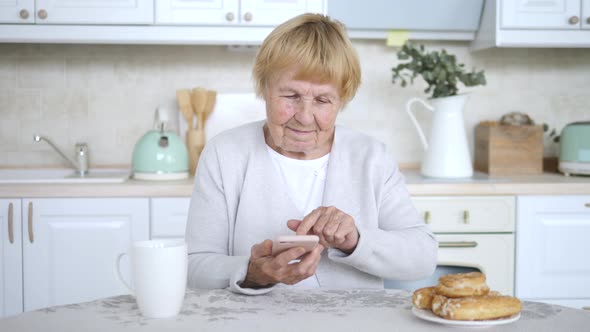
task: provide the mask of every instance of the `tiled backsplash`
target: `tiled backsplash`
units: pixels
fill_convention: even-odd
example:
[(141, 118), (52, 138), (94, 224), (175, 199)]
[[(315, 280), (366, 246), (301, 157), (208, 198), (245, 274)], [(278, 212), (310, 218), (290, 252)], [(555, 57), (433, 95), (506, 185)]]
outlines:
[[(231, 52), (221, 46), (161, 46), (0, 44), (0, 166), (59, 166), (63, 161), (45, 144), (35, 144), (32, 138), (34, 133), (40, 133), (51, 138), (72, 155), (75, 141), (87, 141), (90, 151), (91, 165), (129, 165), (134, 144), (145, 131), (151, 128), (155, 108), (160, 104), (175, 104), (175, 89), (202, 86), (224, 93), (253, 91), (250, 75), (254, 52)], [(473, 127), (481, 120), (497, 120), (505, 112), (517, 110), (528, 113), (539, 123), (547, 123), (559, 131), (567, 122), (590, 119), (590, 49), (494, 49), (470, 54), (468, 43), (428, 42), (427, 48), (445, 48), (458, 56), (459, 60), (486, 72), (488, 86), (472, 88), (465, 113), (466, 126), (470, 144), (473, 149)], [(391, 84), (391, 69), (397, 62), (394, 49), (385, 47), (381, 41), (354, 41), (360, 56), (363, 72), (363, 82), (356, 97), (339, 117), (340, 123), (375, 136), (392, 147), (400, 163), (411, 164), (419, 162), (422, 156), (422, 149), (415, 131), (404, 109), (405, 101), (412, 97), (425, 97), (422, 91), (425, 86), (421, 80), (414, 86), (404, 88)], [(428, 131), (430, 114), (423, 110), (418, 116)], [(555, 150), (549, 146), (545, 154), (554, 154)]]

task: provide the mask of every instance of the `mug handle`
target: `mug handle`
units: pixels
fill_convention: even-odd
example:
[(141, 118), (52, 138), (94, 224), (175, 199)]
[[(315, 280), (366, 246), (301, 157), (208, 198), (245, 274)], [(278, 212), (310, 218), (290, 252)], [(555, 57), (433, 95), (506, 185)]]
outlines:
[(416, 128), (422, 144), (425, 150), (428, 149), (428, 143), (422, 130), (422, 129), (417, 120), (412, 112), (412, 105), (417, 102), (421, 103), (424, 107), (431, 111), (434, 111), (434, 108), (423, 100), (419, 98), (411, 98), (406, 104), (406, 111), (415, 127)]
[(120, 265), (121, 260), (124, 256), (129, 255), (126, 253), (120, 253), (117, 258), (116, 263), (116, 267), (117, 275), (119, 279), (123, 284), (130, 292), (133, 296), (135, 292), (134, 291), (129, 284), (125, 281), (121, 272)]

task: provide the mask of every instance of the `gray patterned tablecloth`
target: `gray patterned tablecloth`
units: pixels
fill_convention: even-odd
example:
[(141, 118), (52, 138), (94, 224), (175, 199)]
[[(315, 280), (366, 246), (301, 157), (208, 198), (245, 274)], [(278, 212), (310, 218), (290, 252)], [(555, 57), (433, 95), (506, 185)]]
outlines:
[[(268, 294), (259, 296), (238, 295), (225, 290), (188, 290), (182, 310), (178, 317), (163, 319), (151, 319), (142, 317), (132, 296), (125, 295), (83, 303), (48, 308), (0, 320), (0, 331), (27, 331), (105, 331), (109, 332), (126, 331), (189, 331), (193, 332), (210, 331), (294, 331), (302, 332), (326, 331), (415, 331), (452, 330), (456, 328), (425, 321), (415, 317), (411, 311), (411, 294), (405, 291), (387, 290), (329, 290), (277, 289)], [(525, 302), (520, 319), (514, 323), (486, 328), (485, 331), (590, 331), (590, 312), (535, 302)]]

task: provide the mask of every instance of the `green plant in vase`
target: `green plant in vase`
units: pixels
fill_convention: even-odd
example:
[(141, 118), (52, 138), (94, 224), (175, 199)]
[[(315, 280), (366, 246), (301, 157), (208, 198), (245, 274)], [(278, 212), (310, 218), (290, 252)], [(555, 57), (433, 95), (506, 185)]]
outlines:
[[(464, 126), (463, 109), (467, 98), (465, 94), (458, 95), (460, 82), (465, 86), (486, 85), (484, 71), (473, 70), (469, 72), (464, 69), (465, 65), (458, 62), (456, 56), (444, 50), (427, 52), (423, 45), (416, 46), (407, 41), (397, 53), (398, 60), (410, 60), (399, 64), (393, 68), (392, 84), (400, 81), (401, 87), (406, 87), (408, 83), (413, 84), (416, 77), (420, 76), (428, 85), (424, 92), (432, 95), (428, 102), (420, 98), (412, 98), (406, 104), (406, 110), (417, 131), (425, 152), (420, 170), (423, 176), (435, 178), (461, 178), (472, 177), (473, 169)], [(420, 125), (412, 111), (412, 105), (417, 102), (433, 112), (432, 131), (427, 141)]]

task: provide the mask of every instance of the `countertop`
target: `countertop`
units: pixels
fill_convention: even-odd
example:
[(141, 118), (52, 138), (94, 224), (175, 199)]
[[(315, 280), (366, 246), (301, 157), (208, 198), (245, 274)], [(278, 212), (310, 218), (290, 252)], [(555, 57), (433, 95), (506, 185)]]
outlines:
[[(451, 195), (581, 195), (590, 194), (590, 176), (575, 176), (567, 177), (561, 174), (549, 173), (527, 176), (505, 176), (491, 177), (484, 173), (476, 173), (472, 178), (460, 179), (433, 179), (425, 178), (415, 169), (405, 169), (401, 171), (406, 177), (407, 188), (412, 196)], [(194, 178), (184, 180), (172, 181), (140, 181), (131, 179), (122, 183), (110, 184), (0, 184), (0, 198), (13, 198), (24, 197), (31, 198), (54, 197), (191, 197)]]
[[(225, 290), (188, 290), (181, 312), (177, 317), (164, 319), (150, 319), (142, 317), (133, 298), (129, 294), (86, 303), (47, 308), (0, 320), (0, 330), (25, 332), (36, 331), (108, 331), (112, 332), (125, 331), (188, 331), (192, 332), (213, 331), (273, 331), (336, 331), (340, 332), (351, 331), (391, 332), (400, 331), (452, 331), (453, 327), (423, 320), (413, 315), (411, 303), (411, 292), (396, 290), (340, 290), (318, 289), (294, 289), (282, 288), (265, 295), (253, 296), (235, 294)], [(485, 331), (580, 331), (590, 327), (590, 313), (582, 310), (541, 303), (524, 301), (520, 319), (509, 324), (493, 326)]]

